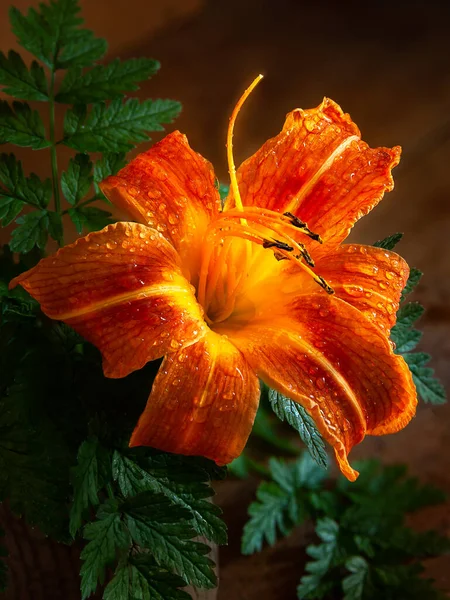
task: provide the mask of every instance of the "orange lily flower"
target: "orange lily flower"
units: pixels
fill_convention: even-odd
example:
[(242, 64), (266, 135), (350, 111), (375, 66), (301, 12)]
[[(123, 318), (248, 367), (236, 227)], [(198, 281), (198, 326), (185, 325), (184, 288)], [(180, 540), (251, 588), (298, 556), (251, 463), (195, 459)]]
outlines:
[(353, 481), (357, 475), (348, 462), (348, 452), (367, 435), (394, 433), (405, 426), (415, 413), (417, 398), (409, 369), (401, 356), (395, 355), (388, 337), (410, 269), (396, 253), (375, 247), (343, 243), (357, 219), (368, 213), (393, 186), (391, 169), (399, 163), (400, 147), (371, 149), (361, 140), (358, 128), (336, 103), (326, 98), (316, 109), (289, 112), (283, 130), (235, 170), (232, 151), (233, 124), (244, 100), (261, 78), (257, 78), (239, 101), (230, 120), (227, 147), (232, 189), (222, 209), (211, 164), (191, 149), (185, 136), (176, 131), (130, 162), (117, 175), (106, 178), (101, 187), (107, 197), (137, 222), (119, 222), (68, 245), (10, 283), (21, 285), (39, 301), (45, 314), (68, 324), (101, 350), (105, 377), (122, 377), (165, 355), (145, 409), (131, 437), (130, 446), (146, 445), (170, 452), (207, 457), (224, 465), (241, 454), (251, 430), (260, 397), (258, 378), (304, 406), (334, 450), (342, 472)]

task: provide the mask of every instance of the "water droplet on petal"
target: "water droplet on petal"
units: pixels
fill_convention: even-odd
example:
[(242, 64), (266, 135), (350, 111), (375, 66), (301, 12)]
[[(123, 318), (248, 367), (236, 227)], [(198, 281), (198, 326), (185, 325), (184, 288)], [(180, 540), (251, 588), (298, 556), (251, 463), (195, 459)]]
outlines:
[(325, 380), (322, 376), (322, 378), (317, 378), (316, 380), (316, 384), (319, 389), (323, 389), (325, 386)]

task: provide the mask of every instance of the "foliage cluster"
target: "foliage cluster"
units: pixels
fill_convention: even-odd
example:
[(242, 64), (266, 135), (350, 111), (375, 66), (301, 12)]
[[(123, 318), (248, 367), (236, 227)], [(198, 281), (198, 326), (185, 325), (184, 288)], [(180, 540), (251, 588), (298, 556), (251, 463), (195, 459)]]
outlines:
[[(87, 598), (108, 579), (104, 599), (179, 600), (190, 597), (182, 588), (189, 584), (207, 589), (216, 586), (216, 577), (206, 541), (226, 543), (226, 529), (217, 507), (208, 500), (213, 494), (211, 479), (224, 477), (224, 470), (205, 460), (180, 457), (150, 450), (130, 451), (126, 442), (148, 395), (158, 364), (153, 364), (121, 381), (104, 379), (99, 353), (65, 325), (46, 319), (37, 304), (23, 289), (7, 290), (10, 279), (42, 258), (49, 237), (63, 245), (65, 223), (71, 219), (78, 232), (100, 229), (111, 221), (111, 213), (91, 204), (105, 200), (97, 183), (123, 166), (126, 151), (148, 138), (148, 131), (160, 131), (178, 115), (181, 106), (176, 101), (125, 99), (125, 93), (137, 90), (140, 82), (157, 73), (159, 62), (145, 58), (94, 64), (106, 54), (107, 43), (82, 27), (77, 0), (55, 0), (31, 9), (25, 15), (13, 7), (10, 12), (11, 25), (21, 45), (35, 57), (29, 68), (19, 53), (0, 54), (0, 86), (16, 100), (0, 102), (0, 142), (49, 151), (53, 178), (42, 180), (35, 173), (28, 174), (13, 153), (0, 155), (0, 222), (12, 230), (11, 240), (0, 256), (0, 501), (8, 500), (10, 509), (53, 538), (69, 543), (79, 535), (86, 541), (82, 554), (81, 585), (82, 598)], [(62, 174), (58, 170), (58, 148), (63, 144), (76, 151)], [(55, 105), (68, 104), (60, 137), (55, 132)], [(0, 559), (0, 587), (6, 584), (5, 562)], [(36, 110), (27, 101), (37, 102), (44, 110)], [(44, 114), (50, 121), (46, 128)]]
[(450, 552), (450, 539), (434, 530), (417, 533), (405, 524), (407, 515), (424, 507), (444, 502), (446, 496), (433, 486), (419, 484), (417, 480), (407, 476), (405, 465), (383, 467), (376, 461), (366, 461), (357, 465), (361, 475), (355, 483), (351, 483), (341, 476), (336, 483), (326, 485), (326, 473), (305, 451), (293, 463), (271, 458), (267, 480), (258, 485), (257, 500), (249, 506), (250, 519), (243, 530), (242, 549), (245, 555), (261, 550), (264, 542), (273, 545), (279, 535), (288, 536), (295, 527), (309, 519), (314, 520), (317, 542), (305, 548), (309, 559), (297, 590), (298, 598), (306, 600), (339, 598), (345, 600), (425, 600), (442, 600), (446, 597), (434, 587), (433, 581), (422, 577), (423, 569), (421, 561), (425, 558)]

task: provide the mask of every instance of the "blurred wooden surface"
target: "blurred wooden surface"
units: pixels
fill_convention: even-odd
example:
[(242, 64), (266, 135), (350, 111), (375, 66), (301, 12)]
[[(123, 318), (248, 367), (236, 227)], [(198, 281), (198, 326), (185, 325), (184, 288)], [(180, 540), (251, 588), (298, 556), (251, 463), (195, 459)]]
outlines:
[[(126, 5), (118, 0), (81, 1), (88, 26), (109, 39), (109, 57), (152, 56), (161, 61), (162, 71), (142, 87), (138, 97), (171, 97), (182, 101), (184, 110), (175, 127), (187, 134), (192, 146), (214, 162), (218, 176), (226, 179), (225, 134), (228, 117), (237, 96), (259, 71), (267, 75), (241, 115), (235, 138), (236, 158), (241, 161), (280, 129), (286, 112), (295, 107), (315, 107), (326, 94), (341, 104), (361, 128), (364, 139), (372, 145), (403, 145), (403, 163), (395, 170), (396, 188), (369, 217), (362, 220), (352, 234), (353, 240), (370, 243), (398, 230), (406, 234), (398, 249), (408, 262), (426, 272), (416, 296), (428, 309), (420, 324), (424, 334), (421, 350), (432, 353), (436, 370), (448, 388), (450, 381), (450, 58), (448, 34), (450, 26), (450, 3), (439, 1), (425, 1), (360, 3), (355, 0), (316, 3), (297, 0), (229, 0), (225, 2), (193, 0), (128, 0)], [(254, 557), (240, 557), (239, 538), (246, 510), (254, 492), (254, 482), (228, 482), (220, 486), (218, 501), (223, 505), (230, 528), (230, 546), (221, 552), (221, 585), (218, 600), (293, 600), (304, 558), (300, 546), (308, 531), (300, 531), (287, 541)], [(450, 491), (449, 447), (450, 437), (450, 407), (421, 406), (417, 417), (409, 427), (395, 436), (368, 439), (352, 453), (356, 457), (375, 455), (388, 462), (397, 461), (408, 462), (413, 473)], [(450, 533), (450, 507), (446, 506), (416, 517), (418, 526), (435, 526)], [(438, 579), (439, 585), (450, 591), (450, 558), (428, 561), (428, 572)], [(0, 0), (0, 45), (4, 51), (14, 45), (5, 18), (9, 1)], [(49, 162), (45, 151), (35, 153), (24, 149), (20, 155), (32, 162), (34, 171), (48, 174)], [(21, 0), (20, 7), (37, 2)], [(71, 595), (50, 596), (64, 600)]]

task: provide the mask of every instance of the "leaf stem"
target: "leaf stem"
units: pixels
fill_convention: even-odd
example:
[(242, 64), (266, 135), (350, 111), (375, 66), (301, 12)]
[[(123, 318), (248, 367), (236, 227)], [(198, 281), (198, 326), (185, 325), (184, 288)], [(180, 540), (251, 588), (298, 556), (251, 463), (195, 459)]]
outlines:
[[(55, 211), (57, 214), (61, 214), (61, 204), (59, 186), (59, 179), (56, 148), (55, 137), (55, 111), (54, 94), (55, 70), (53, 67), (51, 73), (49, 96), (50, 122), (50, 139), (51, 145), (50, 149), (51, 155), (52, 181)], [(59, 246), (63, 245), (63, 236), (58, 241)]]
[[(76, 205), (76, 208), (79, 208), (85, 206), (101, 199), (101, 198), (96, 195), (89, 199)], [(61, 214), (63, 215), (68, 214), (69, 211), (67, 210), (63, 210)]]

